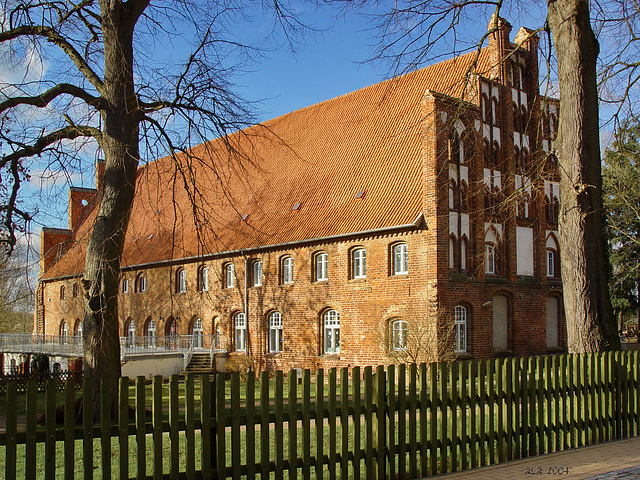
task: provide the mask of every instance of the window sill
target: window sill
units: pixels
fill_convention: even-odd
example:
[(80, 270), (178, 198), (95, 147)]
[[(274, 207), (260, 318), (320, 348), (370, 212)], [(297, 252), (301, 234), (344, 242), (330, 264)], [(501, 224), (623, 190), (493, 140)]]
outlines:
[(340, 353), (322, 353), (324, 354), (320, 354), (319, 357), (327, 359), (333, 359), (337, 360), (340, 359)]
[(316, 280), (312, 282), (315, 285), (327, 285), (329, 283), (328, 279), (323, 279), (325, 280)]

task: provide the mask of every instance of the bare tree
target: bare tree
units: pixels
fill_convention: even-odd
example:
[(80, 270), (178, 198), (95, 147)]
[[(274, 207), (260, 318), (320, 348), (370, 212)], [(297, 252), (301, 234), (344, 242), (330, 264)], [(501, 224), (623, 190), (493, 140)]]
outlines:
[[(242, 63), (261, 52), (233, 35), (230, 27), (236, 20), (244, 20), (253, 3), (239, 0), (152, 2), (148, 0), (6, 1), (1, 2), (0, 43), (6, 66), (17, 58), (31, 56), (41, 71), (31, 65), (24, 77), (0, 85), (0, 118), (20, 122), (19, 128), (0, 128), (3, 152), (0, 169), (13, 187), (3, 197), (3, 241), (12, 246), (15, 242), (14, 231), (31, 216), (20, 208), (18, 192), (35, 158), (42, 156), (51, 164), (66, 166), (83, 160), (82, 152), (88, 143), (97, 147), (104, 158), (105, 170), (99, 197), (95, 222), (88, 242), (82, 284), (85, 301), (83, 328), (85, 374), (90, 377), (104, 378), (118, 376), (120, 372), (118, 321), (118, 290), (121, 256), (135, 192), (141, 151), (150, 158), (173, 154), (177, 170), (187, 184), (190, 147), (215, 137), (223, 137), (252, 123), (249, 108), (232, 93), (230, 77)], [(281, 2), (263, 3), (263, 13), (274, 20), (274, 32), (284, 32), (285, 41), (290, 42), (301, 26)], [(175, 58), (170, 52), (189, 47), (188, 56)]]
[(0, 332), (21, 333), (30, 333), (32, 328), (33, 292), (29, 284), (29, 259), (25, 244), (18, 243), (11, 256), (3, 255), (0, 259)]
[[(569, 352), (594, 352), (619, 347), (616, 324), (611, 306), (605, 270), (602, 212), (602, 188), (599, 131), (599, 107), (597, 65), (600, 46), (594, 32), (594, 23), (601, 38), (606, 38), (608, 50), (603, 57), (611, 62), (603, 72), (602, 81), (624, 81), (625, 89), (615, 100), (619, 106), (633, 104), (629, 100), (634, 92), (638, 79), (638, 36), (639, 7), (637, 3), (618, 0), (607, 2), (589, 2), (585, 0), (548, 0), (535, 6), (546, 11), (546, 24), (539, 29), (550, 34), (554, 51), (560, 97), (559, 131), (555, 146), (560, 168), (561, 209), (559, 221), (565, 313), (567, 322)], [(433, 59), (433, 52), (447, 44), (446, 51), (458, 53), (464, 48), (478, 49), (487, 36), (498, 30), (498, 20), (503, 10), (524, 7), (525, 2), (497, 0), (491, 1), (404, 0), (396, 3), (379, 18), (379, 59), (391, 60), (394, 74)], [(484, 17), (490, 28), (479, 44), (472, 45), (463, 43), (465, 26), (475, 24)], [(609, 35), (622, 25), (624, 42), (612, 41)]]

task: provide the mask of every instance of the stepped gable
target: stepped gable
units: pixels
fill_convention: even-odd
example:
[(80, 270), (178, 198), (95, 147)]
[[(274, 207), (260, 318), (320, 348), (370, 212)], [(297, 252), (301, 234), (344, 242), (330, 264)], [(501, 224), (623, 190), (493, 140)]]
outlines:
[[(181, 170), (190, 164), (194, 173), (186, 178), (177, 173), (176, 162), (168, 156), (139, 168), (137, 190), (122, 259), (122, 267), (279, 244), (412, 224), (423, 210), (424, 131), (427, 120), (421, 107), (422, 100), (429, 90), (458, 98), (465, 90), (464, 79), (474, 61), (479, 75), (490, 70), (487, 48), (468, 54), (295, 111), (226, 137), (235, 154), (231, 154), (221, 138), (192, 148), (192, 155), (199, 160), (179, 158)], [(96, 213), (96, 208), (74, 233), (74, 246), (42, 276), (48, 278), (79, 274), (84, 267), (86, 244)], [(364, 190), (364, 198), (357, 200), (355, 195)], [(194, 203), (198, 215), (194, 219)]]

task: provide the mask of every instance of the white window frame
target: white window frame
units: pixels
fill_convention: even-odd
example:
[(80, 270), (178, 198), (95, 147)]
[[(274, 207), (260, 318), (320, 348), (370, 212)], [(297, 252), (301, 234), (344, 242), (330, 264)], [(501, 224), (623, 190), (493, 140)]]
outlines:
[(147, 288), (146, 281), (146, 277), (145, 275), (141, 275), (138, 280), (139, 282), (139, 292), (143, 293), (146, 292)]
[(496, 270), (495, 269), (495, 246), (489, 243), (485, 243), (485, 274), (495, 274)]
[(202, 321), (199, 317), (194, 322), (192, 328), (193, 348), (203, 348), (203, 328)]
[(294, 276), (293, 272), (294, 268), (294, 261), (292, 256), (286, 256), (281, 260), (282, 274), (282, 284), (294, 284)]
[(122, 284), (122, 292), (123, 294), (127, 294), (128, 292), (128, 279), (123, 279)]
[(393, 260), (393, 275), (408, 275), (408, 243), (400, 243), (393, 246), (392, 250)]
[(355, 279), (361, 279), (366, 278), (366, 249), (361, 247), (352, 250), (352, 277)]
[(131, 345), (135, 344), (135, 339), (136, 331), (135, 322), (132, 320), (130, 320), (127, 327), (127, 343)]
[(262, 284), (262, 261), (260, 260), (254, 260), (251, 265), (252, 267), (252, 285), (255, 286), (261, 286)]
[(283, 337), (283, 330), (282, 315), (278, 312), (273, 312), (269, 314), (268, 321), (268, 349), (269, 353), (282, 353)]
[(234, 288), (235, 286), (235, 265), (232, 263), (227, 263), (225, 266), (225, 288)]
[(186, 291), (186, 271), (184, 268), (178, 271), (178, 292), (181, 293), (185, 293)]
[(147, 328), (145, 334), (147, 338), (147, 342), (149, 346), (156, 346), (157, 336), (156, 337), (157, 329), (156, 324), (154, 320), (152, 319), (148, 322)]
[(547, 277), (555, 277), (555, 258), (556, 254), (555, 250), (549, 249), (547, 249), (546, 254), (547, 252), (546, 258), (547, 256)]
[(246, 352), (247, 348), (247, 339), (246, 316), (244, 312), (239, 312), (234, 315), (234, 345), (235, 351)]
[(201, 284), (200, 287), (201, 291), (208, 291), (209, 289), (209, 266), (205, 266), (201, 268), (200, 274), (201, 276), (200, 280)]
[(60, 343), (62, 344), (66, 344), (68, 340), (68, 326), (67, 322), (63, 320), (63, 321), (60, 326)]
[(391, 322), (391, 346), (394, 351), (407, 351), (407, 340), (408, 328), (406, 320), (401, 319), (397, 319)]
[(467, 308), (461, 305), (457, 305), (454, 310), (454, 353), (467, 353), (467, 338), (468, 312)]
[(315, 255), (315, 281), (328, 281), (328, 254), (325, 252), (320, 252)]
[(340, 314), (335, 310), (332, 309), (327, 311), (323, 315), (323, 338), (324, 354), (340, 354)]

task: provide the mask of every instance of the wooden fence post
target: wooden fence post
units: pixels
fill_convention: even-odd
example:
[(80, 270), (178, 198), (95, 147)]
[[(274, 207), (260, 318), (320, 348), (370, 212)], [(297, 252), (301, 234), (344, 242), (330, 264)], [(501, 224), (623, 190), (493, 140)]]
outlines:
[(376, 460), (374, 470), (374, 476), (376, 480), (382, 480), (386, 478), (386, 449), (385, 442), (386, 436), (385, 427), (387, 423), (387, 419), (385, 405), (385, 372), (383, 366), (378, 366), (376, 370), (376, 376), (374, 386), (375, 420), (373, 424), (373, 448), (376, 453)]

